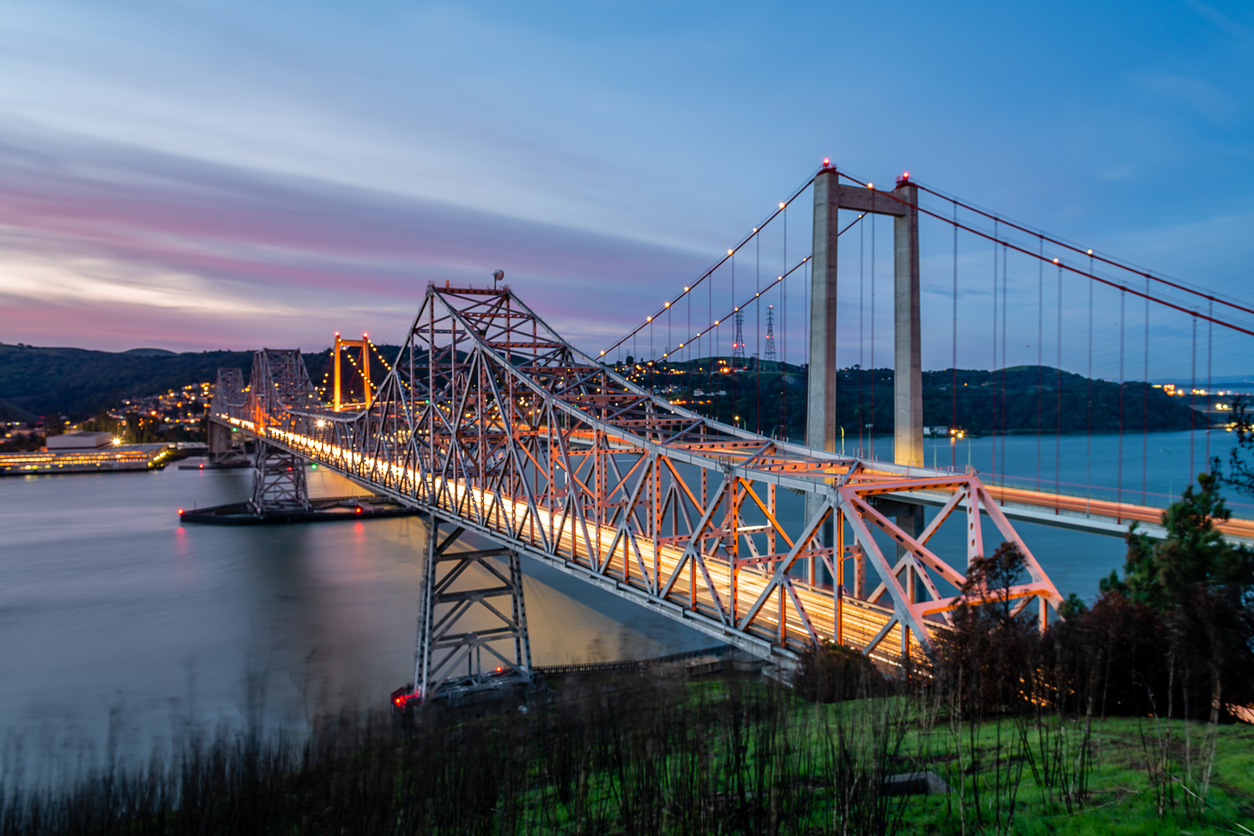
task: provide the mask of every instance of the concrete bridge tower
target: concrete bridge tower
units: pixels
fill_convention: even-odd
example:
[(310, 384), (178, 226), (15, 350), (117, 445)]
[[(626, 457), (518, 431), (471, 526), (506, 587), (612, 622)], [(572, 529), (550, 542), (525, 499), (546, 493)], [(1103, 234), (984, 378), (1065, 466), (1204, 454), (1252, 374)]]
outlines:
[[(890, 215), (894, 220), (894, 462), (915, 467), (924, 465), (921, 381), (920, 284), (917, 189), (904, 174), (891, 193), (842, 182), (836, 167), (826, 164), (814, 181), (814, 210), (811, 281), (809, 368), (806, 445), (835, 452), (840, 430), (836, 421), (837, 375), (836, 361), (839, 209)], [(891, 510), (909, 534), (921, 530), (922, 507), (903, 505)]]

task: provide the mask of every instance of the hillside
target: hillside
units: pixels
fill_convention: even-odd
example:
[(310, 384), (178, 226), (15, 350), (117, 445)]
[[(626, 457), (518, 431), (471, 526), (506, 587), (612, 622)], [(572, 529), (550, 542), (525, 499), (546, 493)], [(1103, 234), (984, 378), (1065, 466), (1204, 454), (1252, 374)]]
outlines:
[(117, 406), (123, 398), (155, 394), (166, 389), (196, 382), (215, 380), (218, 367), (225, 366), (251, 367), (252, 352), (155, 353), (152, 349), (119, 353), (70, 348), (42, 348), (0, 344), (0, 400), (39, 416), (58, 412), (76, 420), (94, 415), (101, 409)]
[[(995, 371), (957, 370), (957, 388), (952, 370), (923, 373), (923, 417), (925, 426), (958, 426), (975, 435), (1060, 430), (1065, 433), (1134, 431), (1184, 430), (1206, 426), (1207, 416), (1190, 408), (1188, 399), (1168, 396), (1162, 389), (1131, 381), (1121, 385), (1050, 368), (1030, 366)], [(767, 434), (785, 432), (794, 439), (804, 434), (807, 375), (805, 367), (789, 366), (783, 371), (770, 370), (707, 374), (707, 359), (673, 366), (670, 370), (633, 375), (638, 384), (653, 388), (673, 402), (731, 424), (738, 418), (741, 426)], [(837, 423), (853, 438), (870, 423), (875, 434), (891, 432), (893, 421), (893, 370), (847, 368), (839, 371), (836, 391)], [(710, 396), (710, 390), (727, 394)]]
[[(241, 368), (246, 382), (252, 366), (253, 352), (217, 351), (174, 353), (160, 349), (142, 348), (117, 353), (73, 348), (46, 348), (0, 344), (0, 420), (30, 420), (35, 416), (57, 413), (77, 420), (93, 416), (102, 409), (118, 406), (123, 398), (151, 395), (188, 384), (216, 380), (219, 367)], [(320, 384), (330, 364), (330, 348), (321, 352), (305, 355), (306, 364), (315, 385)], [(376, 382), (383, 379), (387, 370), (375, 355), (370, 369)], [(389, 346), (378, 346), (379, 352), (391, 362), (399, 349)], [(345, 358), (343, 368), (346, 375), (354, 374), (354, 364)]]
[[(0, 344), (0, 420), (29, 420), (30, 415), (63, 414), (77, 421), (119, 404), (123, 398), (155, 394), (169, 388), (215, 379), (219, 367), (239, 367), (248, 381), (253, 352), (212, 351), (176, 354), (158, 349), (139, 349), (117, 353), (68, 348), (39, 348)], [(976, 434), (1053, 430), (1058, 424), (1064, 432), (1117, 432), (1120, 426), (1120, 385), (1034, 365), (996, 371), (958, 370), (956, 396), (953, 371), (924, 372), (924, 421), (926, 425), (956, 425)], [(694, 364), (677, 364), (669, 371), (635, 376), (638, 383), (658, 389), (677, 402), (732, 424), (738, 415), (742, 426), (768, 433), (786, 424), (788, 436), (797, 437), (804, 431), (806, 368), (790, 366), (785, 370), (710, 375)], [(890, 369), (863, 370), (841, 369), (837, 390), (838, 423), (856, 437), (858, 427), (872, 422), (876, 432), (891, 431), (893, 374)], [(1205, 426), (1205, 416), (1190, 409), (1187, 399), (1171, 397), (1138, 381), (1123, 385), (1122, 409), (1124, 430), (1177, 430)], [(303, 355), (312, 381), (320, 387), (330, 366), (330, 349)], [(388, 373), (379, 355), (392, 362), (399, 348), (382, 344), (372, 357), (371, 374), (377, 383)], [(346, 396), (361, 389), (355, 366), (360, 360), (356, 350), (345, 353)], [(727, 392), (717, 397), (694, 395), (697, 390)]]

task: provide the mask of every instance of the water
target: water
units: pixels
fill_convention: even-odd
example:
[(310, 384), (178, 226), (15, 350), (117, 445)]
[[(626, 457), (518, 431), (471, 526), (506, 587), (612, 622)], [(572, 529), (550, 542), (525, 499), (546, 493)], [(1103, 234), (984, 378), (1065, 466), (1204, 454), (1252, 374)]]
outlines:
[[(0, 732), (22, 736), (28, 749), (74, 753), (85, 743), (99, 755), (111, 723), (122, 747), (141, 752), (188, 719), (210, 728), (220, 721), (239, 726), (251, 717), (272, 727), (300, 728), (317, 708), (385, 704), (390, 691), (411, 679), (424, 527), (418, 517), (269, 527), (180, 526), (176, 509), (238, 502), (249, 495), (251, 471), (181, 471), (173, 467), (158, 472), (0, 478)], [(526, 604), (535, 664), (551, 664), (590, 659), (640, 658), (717, 643), (693, 630), (524, 558)], [(334, 497), (362, 491), (324, 468), (310, 471), (311, 494)]]
[[(242, 724), (250, 715), (268, 725), (300, 728), (318, 707), (379, 704), (411, 675), (424, 525), (416, 518), (270, 527), (179, 526), (177, 508), (238, 502), (249, 495), (250, 471), (181, 471), (172, 467), (160, 472), (0, 478), (0, 729), (32, 751), (102, 752), (109, 728), (120, 745), (140, 752), (184, 722)], [(638, 658), (713, 644), (714, 640), (524, 557), (526, 605), (536, 665), (600, 658)], [(1115, 538), (1018, 523), (1016, 527), (1063, 594), (1096, 595), (1098, 580), (1123, 564), (1124, 544)], [(1003, 464), (1007, 482), (1036, 484), (1036, 437), (965, 439), (951, 449), (960, 468), (969, 460), (990, 481), (1000, 480)], [(1064, 491), (1083, 494), (1087, 484), (1113, 485), (1119, 472), (1117, 437), (1063, 437), (1059, 470)], [(1202, 468), (1205, 432), (1151, 434), (1146, 489), (1151, 504), (1185, 485), (1190, 442), (1196, 467)], [(1124, 501), (1141, 501), (1140, 436), (1125, 436)], [(310, 471), (312, 493), (324, 496), (361, 492), (354, 485), (323, 468)], [(1054, 439), (1042, 439), (1042, 488), (1053, 488)], [(925, 443), (927, 463), (949, 464), (949, 441)], [(933, 546), (961, 550), (961, 530), (941, 530)], [(1211, 454), (1226, 457), (1234, 436), (1211, 433)], [(876, 454), (891, 457), (891, 440), (876, 439)], [(1237, 515), (1254, 517), (1254, 506), (1233, 502)], [(998, 543), (990, 526), (985, 543)]]

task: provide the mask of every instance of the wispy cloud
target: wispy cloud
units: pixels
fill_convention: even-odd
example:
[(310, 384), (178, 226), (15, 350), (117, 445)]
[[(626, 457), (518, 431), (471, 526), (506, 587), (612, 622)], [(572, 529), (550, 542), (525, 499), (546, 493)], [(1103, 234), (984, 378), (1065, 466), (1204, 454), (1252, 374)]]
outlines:
[[(654, 245), (397, 195), (59, 135), (0, 133), (0, 290), (7, 298), (6, 330), (15, 328), (23, 310), (36, 299), (66, 311), (108, 304), (139, 324), (151, 320), (151, 311), (187, 320), (187, 332), (216, 345), (204, 325), (210, 319), (234, 316), (260, 322), (253, 343), (277, 337), (264, 331), (266, 317), (279, 319), (282, 334), (308, 342), (319, 331), (360, 327), (343, 321), (346, 310), (366, 319), (379, 314), (398, 323), (415, 309), (428, 281), (483, 281), (498, 267), (548, 315), (580, 337), (609, 332), (644, 310), (656, 287), (681, 282), (701, 266), (691, 254)], [(46, 330), (27, 339), (91, 342), (89, 334)], [(60, 322), (82, 324), (68, 316), (41, 321), (45, 330)], [(309, 325), (292, 333), (300, 319)]]

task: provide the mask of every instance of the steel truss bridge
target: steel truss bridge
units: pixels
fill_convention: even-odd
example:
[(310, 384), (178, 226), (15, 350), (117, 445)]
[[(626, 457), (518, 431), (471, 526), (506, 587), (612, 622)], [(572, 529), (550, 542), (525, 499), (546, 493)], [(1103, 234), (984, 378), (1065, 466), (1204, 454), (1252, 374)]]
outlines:
[[(894, 666), (929, 655), (936, 632), (947, 629), (968, 562), (984, 553), (982, 518), (1025, 554), (1029, 578), (1007, 591), (1021, 611), (1035, 603), (1042, 624), (1061, 596), (978, 476), (855, 458), (768, 438), (700, 416), (656, 397), (564, 340), (509, 289), (446, 286), (430, 288), (391, 370), (368, 407), (338, 412), (319, 397), (297, 350), (258, 350), (246, 389), (237, 370), (222, 371), (210, 413), (219, 438), (233, 428), (257, 439), (253, 504), (259, 513), (305, 503), (304, 463), (313, 461), (430, 516), (430, 534), (419, 620), (414, 694), (419, 698), (531, 679), (518, 555), (526, 555), (758, 656), (787, 664), (807, 644), (832, 639)], [(929, 525), (913, 534), (893, 520), (903, 502), (940, 505)], [(933, 546), (938, 531), (962, 528), (959, 553), (942, 556)], [(481, 535), (499, 547), (477, 551), (458, 539), (465, 531)], [(465, 626), (474, 608), (494, 626)]]
[[(887, 665), (930, 656), (937, 635), (949, 628), (972, 559), (986, 555), (985, 522), (1025, 556), (1027, 578), (1007, 590), (968, 589), (969, 602), (1007, 595), (1044, 624), (1060, 595), (1008, 518), (1122, 536), (1132, 520), (1161, 537), (1161, 509), (1149, 506), (1145, 486), (1150, 460), (1142, 456), (1142, 505), (1106, 500), (1065, 495), (1056, 474), (1054, 493), (1039, 490), (1044, 348), (1037, 346), (1038, 490), (1017, 488), (1001, 485), (986, 485), (969, 469), (924, 467), (919, 219), (953, 232), (952, 423), (957, 424), (959, 232), (993, 246), (993, 371), (1001, 364), (1001, 392), (993, 388), (994, 429), (1005, 430), (1008, 255), (1035, 266), (1038, 343), (1044, 331), (1044, 268), (1057, 273), (1056, 438), (1062, 433), (1063, 280), (1089, 290), (1088, 365), (1093, 368), (1093, 287), (1118, 292), (1119, 430), (1124, 427), (1124, 309), (1128, 298), (1145, 303), (1143, 377), (1149, 382), (1150, 305), (1191, 319), (1195, 386), (1199, 321), (1209, 328), (1254, 337), (1254, 307), (1177, 283), (1015, 224), (901, 176), (892, 191), (879, 190), (825, 162), (812, 178), (704, 274), (596, 358), (581, 352), (548, 326), (507, 287), (430, 287), (387, 377), (372, 389), (368, 340), (335, 339), (333, 390), (319, 394), (297, 350), (257, 351), (247, 388), (239, 369), (221, 370), (211, 410), (210, 450), (221, 464), (242, 461), (241, 435), (256, 439), (252, 506), (258, 515), (308, 506), (304, 464), (312, 460), (430, 517), (412, 688), (393, 695), (399, 704), (532, 682), (520, 558), (524, 554), (760, 657), (787, 664), (806, 646), (826, 639), (852, 646)], [(645, 391), (600, 361), (610, 352), (647, 345), (656, 364), (718, 356), (719, 323), (735, 323), (731, 364), (743, 358), (742, 313), (794, 274), (809, 276), (806, 445), (791, 444), (703, 417)], [(893, 237), (893, 463), (837, 453), (838, 251), (840, 237), (863, 218), (891, 217)], [(795, 265), (787, 258), (786, 208), (809, 188), (814, 200), (812, 247)], [(733, 298), (726, 314), (713, 310), (712, 278), (753, 251), (755, 289)], [(783, 217), (783, 268), (775, 281), (756, 281), (763, 231)], [(340, 350), (361, 348), (362, 400), (343, 400)], [(1254, 520), (1215, 521), (1230, 540), (1254, 543)], [(710, 322), (691, 330), (693, 294), (705, 283)], [(684, 304), (688, 321), (676, 348), (671, 341), (672, 314)], [(1149, 388), (1143, 388), (1143, 447), (1148, 450)], [(494, 544), (484, 549), (462, 537), (469, 531)], [(1094, 432), (1090, 383), (1087, 432)], [(939, 508), (925, 525), (922, 505)]]

